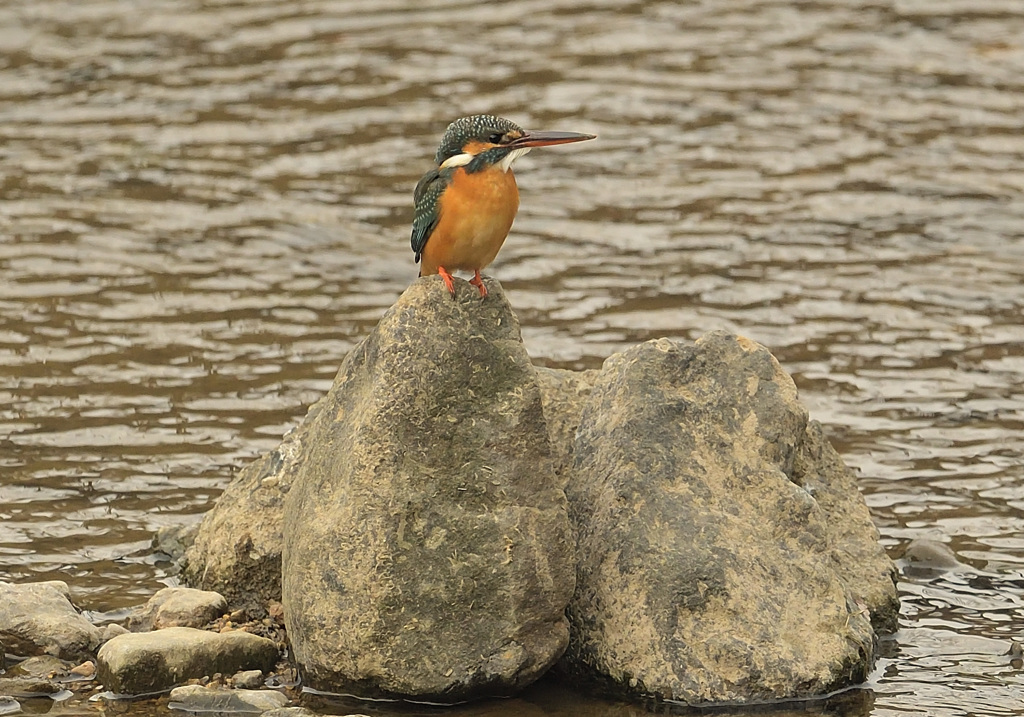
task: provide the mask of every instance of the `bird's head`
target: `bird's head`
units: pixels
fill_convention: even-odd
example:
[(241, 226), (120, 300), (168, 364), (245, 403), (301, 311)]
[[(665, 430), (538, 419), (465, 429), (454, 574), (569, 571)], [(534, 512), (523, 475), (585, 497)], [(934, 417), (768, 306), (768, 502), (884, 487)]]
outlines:
[(593, 139), (595, 135), (570, 132), (525, 130), (509, 120), (491, 115), (474, 115), (456, 120), (448, 126), (435, 157), (436, 164), (443, 168), (466, 166), (466, 171), (473, 172), (493, 167), (508, 171), (514, 161), (536, 147), (570, 143)]

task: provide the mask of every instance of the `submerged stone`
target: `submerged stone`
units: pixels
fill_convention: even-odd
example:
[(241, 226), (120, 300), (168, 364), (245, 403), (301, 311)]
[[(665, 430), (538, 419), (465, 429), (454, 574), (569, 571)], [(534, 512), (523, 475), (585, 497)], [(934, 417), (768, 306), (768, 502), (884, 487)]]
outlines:
[(916, 538), (907, 545), (901, 558), (902, 562), (909, 568), (919, 571), (923, 574), (928, 571), (938, 574), (963, 570), (968, 567), (961, 562), (953, 551), (946, 543), (928, 538)]
[(273, 690), (229, 689), (205, 687), (198, 685), (187, 685), (172, 689), (169, 696), (169, 708), (195, 713), (214, 712), (224, 714), (258, 714), (287, 705), (289, 699), (283, 694)]
[(46, 680), (63, 677), (68, 674), (69, 666), (65, 661), (50, 655), (40, 655), (25, 659), (9, 668), (4, 676), (9, 677), (37, 678)]
[[(270, 710), (263, 713), (263, 717), (320, 717), (319, 713), (304, 707), (292, 706), (294, 707), (281, 707)], [(347, 717), (367, 717), (364, 715), (360, 716), (356, 715), (350, 715)]]
[(63, 687), (49, 680), (35, 677), (0, 677), (0, 695), (21, 698), (46, 697), (62, 692)]

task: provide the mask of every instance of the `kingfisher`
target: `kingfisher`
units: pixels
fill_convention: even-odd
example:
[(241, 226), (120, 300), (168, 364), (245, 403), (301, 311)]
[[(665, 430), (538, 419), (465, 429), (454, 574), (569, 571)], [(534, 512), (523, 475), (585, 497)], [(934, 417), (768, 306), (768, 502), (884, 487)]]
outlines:
[(529, 131), (506, 119), (490, 115), (474, 115), (456, 120), (448, 126), (435, 156), (435, 166), (421, 178), (414, 191), (415, 211), (410, 244), (420, 265), (419, 277), (440, 274), (452, 297), (456, 294), (450, 271), (458, 270), (473, 271), (474, 277), (470, 281), (484, 298), (487, 292), (479, 272), (493, 261), (507, 237), (519, 207), (519, 192), (510, 166), (533, 148), (571, 143), (594, 139), (596, 135), (558, 131)]

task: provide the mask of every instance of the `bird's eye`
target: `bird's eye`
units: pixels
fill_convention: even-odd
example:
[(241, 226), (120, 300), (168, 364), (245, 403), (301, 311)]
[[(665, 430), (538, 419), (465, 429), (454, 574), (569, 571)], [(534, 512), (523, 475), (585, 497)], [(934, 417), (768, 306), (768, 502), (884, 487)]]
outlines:
[(488, 136), (488, 142), (495, 144), (501, 144), (504, 137), (503, 133), (493, 133)]

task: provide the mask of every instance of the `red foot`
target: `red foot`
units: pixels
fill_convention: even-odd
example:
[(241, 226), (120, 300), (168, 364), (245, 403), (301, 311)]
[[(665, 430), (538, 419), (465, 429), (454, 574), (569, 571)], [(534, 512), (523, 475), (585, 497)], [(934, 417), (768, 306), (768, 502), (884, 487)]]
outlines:
[(445, 284), (448, 290), (453, 297), (455, 296), (455, 290), (451, 274), (443, 267), (439, 266), (438, 268), (438, 272)]
[(476, 270), (474, 278), (469, 281), (469, 283), (477, 287), (481, 298), (488, 296), (488, 291), (483, 282), (479, 270)]

